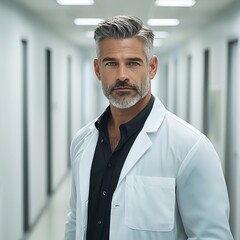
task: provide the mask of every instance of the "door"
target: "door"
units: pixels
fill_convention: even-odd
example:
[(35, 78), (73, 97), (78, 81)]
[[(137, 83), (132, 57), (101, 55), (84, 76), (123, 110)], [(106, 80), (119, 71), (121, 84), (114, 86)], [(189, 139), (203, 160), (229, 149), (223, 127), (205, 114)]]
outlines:
[(67, 85), (68, 91), (67, 100), (68, 104), (67, 117), (67, 133), (68, 137), (67, 146), (68, 151), (66, 152), (68, 153), (67, 160), (67, 167), (70, 168), (70, 146), (72, 137), (71, 130), (72, 126), (71, 128), (72, 117), (71, 119), (72, 113), (71, 109), (72, 107), (71, 95), (72, 83), (72, 73), (71, 75), (72, 67), (72, 61), (71, 57), (68, 57), (67, 60), (67, 79), (68, 87)]
[(22, 147), (23, 149), (22, 154), (23, 162), (23, 228), (24, 232), (26, 232), (30, 229), (29, 222), (29, 158), (28, 149), (29, 145), (28, 132), (28, 44), (27, 40), (22, 40), (22, 77), (23, 89), (22, 87), (23, 93), (23, 108), (22, 106), (23, 113), (23, 117), (22, 121), (23, 125), (22, 127), (23, 131)]
[(51, 61), (52, 53), (50, 49), (46, 49), (45, 53), (46, 71), (46, 137), (46, 141), (47, 161), (47, 165), (46, 163), (47, 169), (46, 168), (47, 174), (47, 182), (46, 191), (47, 195), (51, 195), (52, 193), (52, 150), (51, 152), (52, 146), (52, 112), (51, 101), (52, 97), (51, 95), (52, 91), (51, 86), (52, 86), (51, 81), (51, 71), (52, 73), (51, 65)]
[(238, 41), (236, 40), (228, 42), (228, 70), (227, 93), (226, 126), (226, 138), (225, 161), (225, 173), (228, 190), (229, 194), (231, 211), (230, 209), (230, 224), (235, 240), (240, 238), (239, 224), (240, 210), (238, 200), (239, 192), (239, 179), (238, 174), (240, 170), (239, 163), (239, 139), (237, 129), (239, 129), (239, 98), (239, 86), (238, 79), (239, 75), (238, 69), (239, 67), (238, 54), (239, 56)]
[(189, 55), (187, 58), (187, 94), (186, 103), (187, 109), (186, 113), (187, 111), (186, 118), (187, 122), (191, 123), (190, 122), (191, 110), (191, 79), (192, 63), (192, 57)]
[(204, 52), (204, 74), (203, 91), (203, 133), (206, 135), (208, 135), (209, 125), (208, 127), (209, 111), (209, 85), (210, 67), (210, 53), (209, 49), (206, 49)]

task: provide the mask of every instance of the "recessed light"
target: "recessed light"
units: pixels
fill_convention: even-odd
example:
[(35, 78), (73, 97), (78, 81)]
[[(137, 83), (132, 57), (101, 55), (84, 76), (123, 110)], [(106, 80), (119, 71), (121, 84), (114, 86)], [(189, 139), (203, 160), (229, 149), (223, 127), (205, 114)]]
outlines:
[(179, 25), (180, 21), (177, 19), (149, 19), (148, 21), (148, 25), (151, 26), (175, 26)]
[(167, 7), (191, 7), (195, 5), (196, 1), (194, 0), (156, 0), (155, 4), (158, 6)]
[(86, 25), (91, 26), (96, 25), (100, 24), (98, 23), (104, 20), (103, 19), (97, 18), (78, 18), (74, 20), (74, 23), (77, 25)]
[(94, 4), (94, 0), (56, 0), (58, 4), (63, 5), (92, 5)]

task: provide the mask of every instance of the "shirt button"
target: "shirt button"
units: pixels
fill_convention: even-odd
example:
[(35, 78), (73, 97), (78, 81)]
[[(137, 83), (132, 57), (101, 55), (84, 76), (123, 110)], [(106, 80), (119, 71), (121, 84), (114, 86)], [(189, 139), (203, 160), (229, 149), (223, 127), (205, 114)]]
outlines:
[(99, 219), (98, 224), (101, 225), (102, 223), (101, 219), (100, 221)]
[(106, 195), (106, 191), (103, 191), (102, 194), (103, 195), (105, 196)]
[(109, 168), (113, 167), (112, 166), (111, 162), (110, 164), (109, 162), (107, 166), (109, 167), (107, 168)]
[(102, 144), (104, 141), (102, 137), (101, 142)]

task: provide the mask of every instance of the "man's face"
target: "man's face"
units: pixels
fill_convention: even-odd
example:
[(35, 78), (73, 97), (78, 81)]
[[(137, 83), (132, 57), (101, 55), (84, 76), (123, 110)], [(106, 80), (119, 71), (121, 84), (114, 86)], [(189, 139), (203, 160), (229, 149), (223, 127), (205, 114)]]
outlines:
[(101, 41), (100, 46), (100, 57), (94, 61), (95, 72), (98, 78), (102, 83), (102, 88), (105, 95), (113, 106), (117, 108), (128, 108), (133, 106), (147, 95), (150, 94), (150, 81), (155, 75), (157, 67), (157, 60), (154, 56), (148, 64), (144, 49), (144, 43), (138, 38), (116, 39), (108, 38)]

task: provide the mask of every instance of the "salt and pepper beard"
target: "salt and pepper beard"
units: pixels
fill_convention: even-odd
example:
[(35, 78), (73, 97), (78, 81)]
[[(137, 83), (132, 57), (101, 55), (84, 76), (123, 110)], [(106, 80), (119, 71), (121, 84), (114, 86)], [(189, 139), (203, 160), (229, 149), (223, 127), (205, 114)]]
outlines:
[[(148, 78), (147, 80), (142, 83), (140, 87), (137, 85), (128, 83), (128, 80), (122, 81), (118, 81), (117, 83), (113, 84), (107, 88), (102, 87), (104, 94), (112, 105), (117, 108), (120, 109), (125, 109), (129, 108), (133, 106), (137, 103), (147, 95), (150, 89), (150, 79)], [(124, 86), (129, 87), (136, 91), (137, 93), (137, 95), (133, 97), (129, 97), (129, 94), (125, 93), (119, 94), (119, 99), (114, 98), (112, 94), (112, 91), (114, 91), (114, 89), (121, 86), (124, 87)]]

